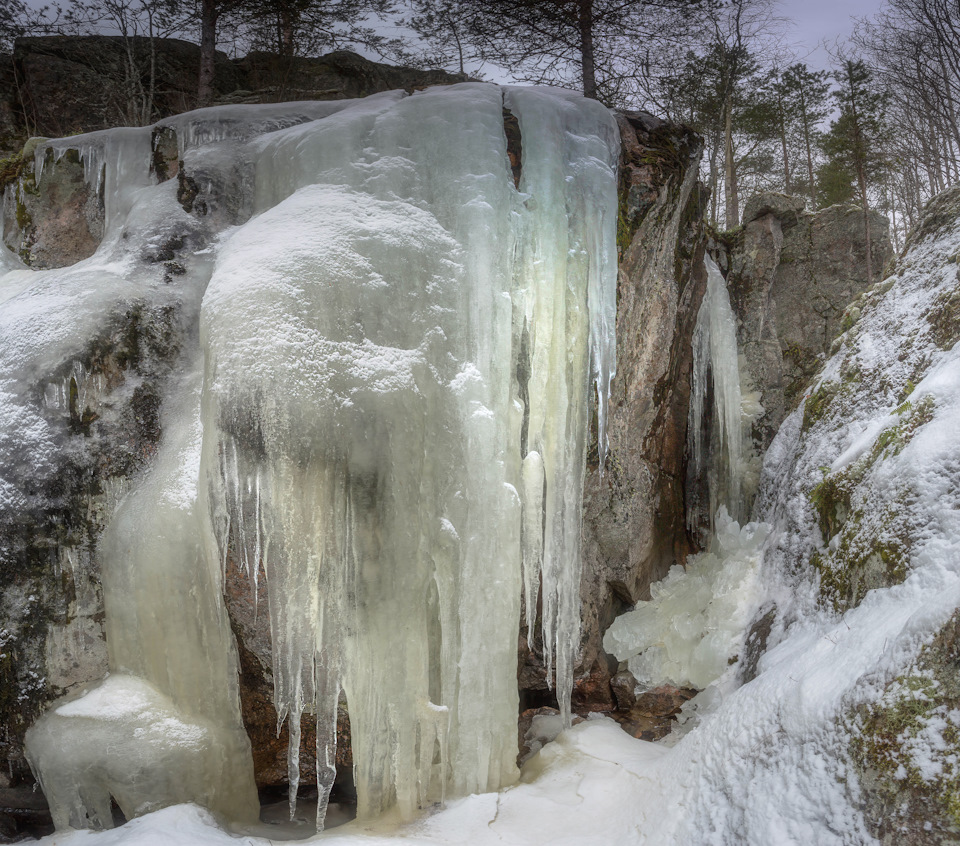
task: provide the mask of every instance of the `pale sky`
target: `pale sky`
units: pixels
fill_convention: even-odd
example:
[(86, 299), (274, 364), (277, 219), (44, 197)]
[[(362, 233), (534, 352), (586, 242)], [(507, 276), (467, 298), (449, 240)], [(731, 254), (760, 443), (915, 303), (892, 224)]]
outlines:
[(810, 66), (829, 67), (829, 59), (824, 50), (817, 46), (825, 39), (832, 43), (836, 38), (846, 39), (853, 29), (853, 18), (871, 16), (880, 10), (882, 4), (881, 0), (780, 0), (780, 15), (792, 20), (795, 26), (788, 40), (802, 46), (802, 52), (813, 51), (805, 60)]

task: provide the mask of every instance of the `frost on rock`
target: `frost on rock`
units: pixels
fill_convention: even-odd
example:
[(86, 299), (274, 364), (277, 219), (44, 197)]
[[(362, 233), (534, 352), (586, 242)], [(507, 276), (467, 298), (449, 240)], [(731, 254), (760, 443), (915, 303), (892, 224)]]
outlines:
[[(442, 796), (494, 790), (516, 779), (516, 648), (522, 584), (531, 609), (541, 589), (546, 660), (552, 667), (566, 720), (579, 627), (579, 527), (591, 374), (604, 401), (613, 363), (617, 133), (612, 117), (599, 105), (561, 93), (468, 84), (405, 97), (376, 97), (319, 121), (264, 136), (250, 144), (258, 215), (224, 242), (203, 305), (201, 332), (206, 355), (203, 465), (222, 556), (233, 550), (252, 579), (267, 579), (278, 714), (291, 726), (289, 773), (295, 802), (299, 716), (306, 710), (317, 715), (319, 820), (332, 783), (337, 700), (342, 689), (349, 705), (360, 817), (368, 817), (396, 804), (404, 817)], [(518, 117), (524, 141), (523, 177), (517, 192), (508, 164), (502, 117), (504, 104)]]

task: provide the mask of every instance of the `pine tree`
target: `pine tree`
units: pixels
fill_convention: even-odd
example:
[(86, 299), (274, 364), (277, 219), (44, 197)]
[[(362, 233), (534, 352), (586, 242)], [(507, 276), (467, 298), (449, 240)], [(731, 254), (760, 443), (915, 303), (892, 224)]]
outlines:
[[(816, 205), (817, 199), (813, 153), (819, 134), (817, 127), (828, 116), (830, 88), (828, 71), (812, 71), (802, 62), (788, 67), (779, 78), (780, 93), (784, 102), (785, 133), (799, 133), (806, 161), (807, 181), (806, 188), (811, 203)], [(789, 194), (792, 187), (788, 181), (786, 189)]]
[(866, 236), (868, 280), (872, 280), (871, 237), (869, 223), (869, 194), (875, 183), (880, 180), (887, 166), (885, 153), (888, 134), (884, 119), (887, 95), (875, 89), (870, 71), (862, 61), (846, 59), (835, 75), (838, 87), (833, 96), (839, 113), (822, 141), (822, 145), (828, 164), (821, 170), (822, 178), (820, 192), (824, 201), (841, 196), (847, 191), (862, 206)]

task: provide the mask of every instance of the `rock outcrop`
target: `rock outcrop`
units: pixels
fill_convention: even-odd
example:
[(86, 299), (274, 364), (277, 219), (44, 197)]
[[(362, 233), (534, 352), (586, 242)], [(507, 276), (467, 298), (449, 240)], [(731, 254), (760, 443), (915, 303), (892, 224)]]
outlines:
[(705, 289), (703, 209), (704, 194), (697, 178), (702, 141), (690, 131), (643, 114), (624, 114), (619, 117), (623, 147), (621, 171), (620, 269), (617, 322), (617, 374), (612, 387), (608, 426), (610, 452), (603, 472), (594, 463), (585, 484), (582, 554), (584, 571), (581, 588), (583, 703), (589, 701), (588, 688), (608, 691), (610, 674), (617, 671), (616, 661), (607, 656), (600, 643), (604, 631), (618, 614), (649, 594), (649, 585), (663, 576), (672, 564), (682, 562), (689, 548), (685, 522), (684, 486), (693, 330)]
[(745, 206), (742, 228), (719, 246), (721, 267), (726, 271), (731, 303), (738, 317), (738, 341), (743, 358), (744, 392), (758, 391), (765, 412), (754, 422), (753, 439), (760, 454), (768, 446), (784, 418), (798, 404), (813, 375), (821, 366), (835, 337), (840, 333), (846, 307), (880, 277), (882, 269), (892, 255), (888, 220), (876, 211), (869, 214), (874, 280), (867, 280), (863, 209), (855, 206), (835, 206), (813, 214), (805, 211), (803, 198), (770, 193), (752, 197)]
[[(195, 107), (200, 48), (196, 44), (176, 39), (109, 36), (48, 36), (17, 39), (12, 54), (0, 55), (0, 150), (16, 151), (28, 135), (58, 137), (123, 125), (145, 125)], [(465, 77), (436, 70), (417, 70), (374, 62), (348, 51), (338, 51), (319, 58), (285, 57), (258, 52), (234, 61), (218, 52), (213, 85), (217, 103), (261, 103), (300, 100), (355, 98), (393, 89), (413, 90), (431, 85), (463, 81)]]
[[(766, 457), (755, 515), (778, 527), (765, 551), (764, 580), (769, 592), (751, 633), (754, 644), (742, 658), (740, 679), (771, 691), (771, 668), (756, 656), (768, 646), (796, 656), (801, 652), (792, 636), (808, 646), (807, 669), (790, 664), (790, 704), (781, 699), (786, 715), (797, 690), (815, 691), (816, 716), (789, 719), (806, 732), (798, 739), (785, 730), (777, 744), (809, 743), (812, 737), (847, 773), (848, 800), (878, 842), (914, 846), (955, 843), (960, 829), (957, 800), (960, 790), (960, 688), (956, 674), (960, 629), (958, 614), (957, 566), (960, 532), (953, 517), (960, 506), (956, 425), (960, 396), (957, 377), (960, 354), (960, 188), (954, 187), (930, 201), (894, 268), (858, 298), (847, 314), (821, 372), (780, 429)], [(758, 766), (757, 783), (771, 775)]]

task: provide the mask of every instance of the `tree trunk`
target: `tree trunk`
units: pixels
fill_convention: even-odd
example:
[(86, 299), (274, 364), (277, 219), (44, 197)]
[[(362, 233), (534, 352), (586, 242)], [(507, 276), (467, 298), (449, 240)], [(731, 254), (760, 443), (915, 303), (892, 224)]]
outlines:
[(597, 99), (596, 70), (593, 37), (593, 17), (592, 0), (578, 0), (578, 23), (580, 35), (581, 61), (584, 96), (593, 99)]
[(816, 194), (814, 180), (814, 172), (813, 168), (809, 121), (806, 111), (805, 98), (801, 87), (800, 93), (801, 103), (801, 117), (803, 124), (804, 139), (806, 148), (808, 171), (808, 188), (812, 206), (815, 210), (816, 206)]
[(780, 129), (782, 148), (785, 193), (790, 195), (791, 191), (790, 173), (787, 140), (785, 120), (782, 101), (779, 104), (780, 122)]
[(202, 0), (201, 11), (200, 64), (198, 81), (197, 104), (201, 107), (209, 105), (214, 95), (214, 87), (217, 13), (216, 0)]
[(278, 33), (280, 45), (280, 55), (287, 58), (294, 56), (294, 18), (293, 11), (287, 3), (284, 2), (279, 5), (278, 14)]
[(732, 95), (728, 93), (725, 102), (725, 124), (724, 135), (725, 157), (725, 197), (726, 201), (725, 228), (730, 230), (739, 224), (739, 206), (734, 157), (732, 133)]
[(865, 235), (867, 282), (873, 284), (872, 257), (872, 249), (866, 175), (862, 160), (856, 163), (857, 178), (861, 193)]

